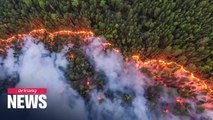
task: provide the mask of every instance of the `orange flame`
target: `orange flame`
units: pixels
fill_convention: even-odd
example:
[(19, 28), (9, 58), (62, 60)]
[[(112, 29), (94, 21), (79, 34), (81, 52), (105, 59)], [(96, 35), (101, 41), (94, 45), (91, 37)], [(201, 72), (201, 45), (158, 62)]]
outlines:
[(33, 30), (27, 34), (18, 34), (6, 39), (7, 40), (1, 39), (0, 38), (0, 42), (5, 42), (9, 43), (15, 39), (25, 37), (28, 35), (32, 35), (39, 34), (47, 33), (48, 34), (48, 38), (49, 36), (52, 40), (55, 36), (62, 35), (81, 35), (90, 36), (94, 36), (94, 33), (91, 31), (83, 31), (85, 30), (81, 31), (76, 31), (64, 30), (53, 32), (54, 33), (49, 32), (45, 29), (39, 29), (37, 30)]
[(141, 62), (139, 61), (140, 57), (139, 55), (133, 55), (132, 58), (138, 62)]
[(133, 55), (132, 58), (133, 59), (136, 61), (136, 67), (138, 68), (140, 65), (141, 61), (140, 60), (140, 56), (138, 55)]

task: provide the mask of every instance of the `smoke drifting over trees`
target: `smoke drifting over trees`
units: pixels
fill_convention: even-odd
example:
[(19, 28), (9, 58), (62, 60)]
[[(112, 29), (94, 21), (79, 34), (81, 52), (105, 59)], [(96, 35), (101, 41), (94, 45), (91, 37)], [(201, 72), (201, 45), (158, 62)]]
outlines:
[[(87, 88), (86, 93), (80, 93), (84, 91), (74, 85), (75, 80), (71, 79), (65, 75), (72, 71), (69, 66), (73, 64), (71, 62), (70, 65), (66, 59), (66, 52), (72, 51), (73, 47), (65, 46), (59, 53), (51, 52), (45, 48), (43, 44), (30, 37), (26, 37), (24, 40), (24, 44), (19, 55), (14, 56), (14, 49), (9, 49), (6, 57), (1, 57), (1, 69), (3, 74), (0, 77), (1, 81), (16, 79), (16, 82), (13, 87), (44, 87), (48, 88), (48, 109), (45, 111), (27, 111), (28, 116), (16, 116), (25, 119), (65, 119), (69, 118), (81, 120), (106, 120), (110, 119), (115, 120), (119, 119), (130, 120), (134, 119), (143, 120), (160, 120), (158, 119), (167, 120), (180, 120), (184, 119), (185, 120), (206, 118), (212, 118), (212, 112), (208, 111), (197, 115), (191, 114), (193, 111), (188, 115), (182, 115), (174, 114), (171, 112), (163, 114), (162, 107), (164, 110), (164, 105), (161, 103), (156, 103), (158, 104), (155, 109), (151, 108), (150, 103), (151, 99), (146, 96), (147, 88), (155, 85), (155, 81), (148, 77), (136, 67), (134, 62), (125, 63), (122, 54), (110, 49), (104, 49), (103, 43), (106, 41), (102, 38), (88, 38), (86, 43), (80, 49), (88, 61), (93, 67), (93, 74), (90, 79), (90, 83), (86, 83)], [(167, 92), (171, 92), (174, 95), (173, 89), (169, 89), (165, 88), (163, 94), (160, 92), (160, 99), (165, 101), (168, 103), (172, 102), (171, 97), (167, 96)], [(103, 88), (99, 88), (99, 82), (106, 82), (101, 84)], [(79, 83), (83, 81), (79, 78), (78, 78)], [(83, 85), (81, 83), (77, 85)]]

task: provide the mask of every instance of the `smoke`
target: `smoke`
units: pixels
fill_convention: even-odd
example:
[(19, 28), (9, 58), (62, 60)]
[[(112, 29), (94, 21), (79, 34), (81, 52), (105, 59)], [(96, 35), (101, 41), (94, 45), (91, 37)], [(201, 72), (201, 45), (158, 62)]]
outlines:
[[(88, 45), (84, 47), (85, 54), (87, 55), (90, 60), (90, 62), (94, 65), (96, 72), (103, 72), (106, 76), (107, 80), (107, 84), (105, 86), (103, 91), (97, 91), (95, 90), (91, 92), (91, 99), (89, 103), (90, 108), (89, 113), (91, 119), (106, 120), (106, 119), (119, 120), (117, 119), (128, 120), (175, 120), (210, 119), (212, 118), (212, 112), (207, 112), (199, 115), (193, 114), (193, 116), (188, 116), (175, 115), (170, 112), (162, 115), (162, 111), (157, 110), (152, 111), (149, 107), (147, 103), (147, 99), (144, 97), (144, 93), (148, 86), (154, 86), (154, 80), (152, 80), (145, 75), (139, 71), (133, 62), (125, 62), (123, 57), (120, 52), (117, 52), (110, 49), (105, 49), (102, 43), (106, 42), (104, 38), (90, 38), (86, 41), (90, 41)], [(172, 92), (170, 93), (178, 96), (176, 89), (164, 89), (164, 92), (160, 96), (160, 101), (173, 102), (165, 93), (166, 92)], [(125, 104), (122, 99), (117, 93), (125, 93), (129, 94), (133, 96), (130, 104)], [(111, 99), (106, 97), (107, 91), (113, 91), (113, 98)], [(156, 114), (156, 111), (160, 112)]]
[[(69, 48), (73, 46), (71, 43), (68, 47), (64, 46), (64, 49), (59, 53), (52, 53), (46, 49), (45, 50), (43, 43), (35, 44), (34, 39), (30, 37), (24, 37), (25, 44), (22, 48), (21, 53), (18, 57), (14, 57), (15, 50), (9, 49), (6, 58), (0, 57), (0, 80), (4, 80), (10, 78), (15, 78), (19, 80), (16, 87), (43, 87), (48, 89), (47, 99), (48, 107), (44, 110), (33, 110), (22, 116), (27, 116), (27, 119), (49, 119), (56, 120), (60, 119), (83, 120), (156, 120), (199, 120), (197, 119), (207, 120), (208, 117), (203, 118), (203, 116), (209, 116), (209, 120), (212, 118), (212, 112), (206, 112), (201, 115), (195, 115), (195, 118), (184, 116), (178, 116), (171, 113), (167, 114), (161, 114), (162, 110), (157, 114), (151, 109), (145, 96), (145, 92), (149, 86), (154, 86), (154, 81), (147, 77), (136, 67), (134, 62), (125, 62), (122, 54), (111, 49), (106, 49), (103, 45), (106, 39), (92, 37), (87, 39), (85, 44), (82, 49), (92, 65), (93, 65), (96, 73), (103, 73), (107, 79), (104, 79), (106, 83), (102, 90), (99, 90), (94, 87), (88, 93), (90, 97), (89, 100), (85, 100), (74, 90), (66, 79), (63, 72), (67, 70), (68, 62), (65, 56)], [(160, 94), (160, 100), (168, 102), (173, 102), (166, 94)], [(164, 89), (164, 93), (169, 91), (178, 96), (174, 89)], [(123, 101), (125, 97), (126, 101)]]
[(13, 57), (14, 51), (11, 49), (9, 50), (6, 59), (2, 60), (3, 65), (1, 66), (1, 70), (3, 74), (1, 75), (1, 79), (7, 76), (15, 75), (17, 74), (19, 78), (19, 83), (15, 86), (18, 87), (46, 88), (48, 89), (47, 100), (48, 105), (47, 109), (40, 111), (31, 111), (28, 119), (53, 119), (51, 120), (58, 119), (66, 119), (71, 118), (75, 120), (83, 120), (87, 119), (87, 113), (84, 104), (84, 102), (77, 92), (70, 87), (65, 78), (63, 72), (67, 67), (68, 63), (65, 57), (66, 50), (62, 50), (62, 52), (58, 53), (51, 53), (45, 49), (43, 43), (36, 44), (33, 42), (31, 37), (25, 37), (25, 44), (22, 49), (22, 54), (18, 57)]
[(13, 76), (16, 74), (14, 73), (18, 70), (16, 70), (15, 59), (13, 56), (14, 51), (11, 49), (9, 49), (8, 52), (6, 59), (4, 61), (2, 57), (0, 59), (1, 62), (0, 63), (1, 63), (0, 68), (1, 69), (0, 76), (0, 80), (2, 80), (8, 77)]
[(112, 100), (105, 98), (103, 102), (100, 103), (97, 98), (99, 97), (97, 93), (95, 92), (92, 93), (92, 98), (90, 102), (96, 109), (92, 109), (91, 111), (97, 115), (92, 119), (97, 119), (101, 120), (110, 119), (114, 120), (119, 119), (132, 120), (130, 119), (146, 120), (150, 119), (149, 113), (151, 112), (147, 109), (146, 100), (144, 97), (144, 89), (147, 79), (144, 75), (143, 75), (130, 63), (131, 64), (126, 64), (123, 60), (123, 58), (121, 54), (113, 51), (112, 50), (108, 50), (104, 51), (103, 48), (102, 44), (105, 40), (98, 38), (90, 38), (89, 41), (94, 41), (84, 48), (85, 50), (86, 55), (90, 58), (91, 62), (94, 63), (96, 71), (103, 71), (108, 79), (107, 84), (104, 89), (105, 92), (110, 90), (111, 91), (119, 91), (124, 93), (128, 93), (129, 92), (134, 91), (135, 96), (132, 101), (131, 107), (123, 105), (122, 100), (118, 96), (113, 98), (113, 100)]

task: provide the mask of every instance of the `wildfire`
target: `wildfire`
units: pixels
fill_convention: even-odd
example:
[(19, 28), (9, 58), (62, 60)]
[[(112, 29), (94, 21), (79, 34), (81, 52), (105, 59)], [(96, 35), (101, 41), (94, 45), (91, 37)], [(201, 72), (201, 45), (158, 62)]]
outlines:
[(208, 85), (204, 82), (206, 81), (200, 79), (196, 77), (195, 76), (194, 74), (187, 70), (181, 65), (175, 62), (167, 62), (163, 60), (160, 60), (154, 59), (143, 62), (138, 58), (140, 58), (139, 55), (134, 55), (131, 57), (135, 60), (137, 64), (146, 65), (150, 65), (154, 63), (158, 63), (163, 66), (165, 66), (173, 64), (177, 66), (178, 67), (180, 67), (179, 71), (180, 69), (180, 73), (181, 72), (190, 74), (190, 79), (194, 81), (198, 82), (202, 85), (201, 86), (200, 85), (201, 89), (206, 89), (206, 90), (208, 89), (208, 91), (213, 92), (211, 88), (208, 88)]
[[(133, 55), (132, 58), (133, 59), (135, 60), (137, 69), (138, 68), (144, 68), (142, 67), (148, 68), (151, 72), (152, 73), (158, 72), (159, 74), (159, 70), (170, 70), (168, 66), (175, 66), (175, 68), (179, 68), (173, 74), (179, 80), (175, 80), (175, 81), (163, 79), (159, 77), (154, 75), (152, 78), (165, 86), (175, 86), (178, 88), (180, 88), (180, 92), (183, 94), (184, 94), (189, 97), (200, 99), (202, 95), (202, 93), (206, 93), (205, 95), (206, 103), (207, 105), (210, 101), (210, 104), (213, 104), (211, 103), (213, 96), (212, 86), (207, 84), (206, 81), (201, 79), (197, 77), (191, 72), (187, 70), (181, 65), (175, 62), (168, 62), (164, 60), (152, 59), (153, 60), (142, 61), (140, 60), (140, 56), (138, 55)], [(184, 102), (184, 98), (178, 97), (175, 99), (177, 100), (175, 101), (183, 106), (185, 106), (181, 104)], [(184, 81), (185, 80), (180, 78), (185, 78), (190, 81)], [(159, 67), (160, 65), (162, 67)], [(212, 107), (207, 107), (210, 108)], [(157, 65), (158, 67), (156, 67)], [(182, 79), (183, 81), (181, 81)], [(200, 94), (200, 98), (199, 96)]]
[(156, 63), (156, 62), (163, 66), (165, 66), (173, 64), (177, 66), (178, 67), (180, 67), (179, 71), (183, 73), (188, 73), (190, 75), (190, 79), (194, 81), (199, 83), (200, 85), (201, 83), (201, 89), (203, 89), (207, 90), (208, 89), (208, 91), (212, 92), (212, 89), (207, 87), (209, 86), (206, 84), (204, 80), (202, 80), (199, 78), (195, 77), (195, 75), (189, 71), (187, 70), (181, 65), (175, 62), (167, 62), (163, 60), (159, 60), (153, 59), (154, 60), (149, 60), (144, 62), (143, 64), (146, 65), (154, 63)]
[(76, 31), (76, 32), (65, 30), (61, 30), (63, 31), (58, 31), (51, 34), (50, 32), (50, 36), (49, 34), (50, 38), (54, 38), (56, 36), (65, 34), (68, 35), (81, 35), (82, 34), (88, 36), (92, 36), (95, 34), (93, 32), (89, 31)]
[[(85, 30), (81, 31), (76, 31), (64, 30), (53, 32), (54, 33), (49, 32), (45, 29), (39, 29), (37, 30), (33, 30), (27, 34), (18, 34), (6, 39), (7, 40), (1, 39), (0, 40), (0, 44), (1, 42), (0, 46), (1, 44), (6, 43), (7, 43), (7, 44), (11, 42), (15, 39), (25, 37), (29, 35), (33, 35), (31, 36), (35, 35), (47, 33), (48, 34), (48, 38), (49, 36), (52, 40), (55, 36), (62, 35), (79, 35), (90, 36), (94, 36), (94, 33), (91, 31), (83, 31)], [(39, 35), (38, 37), (40, 37)]]
[[(85, 37), (94, 36), (94, 33), (91, 31), (76, 31), (64, 30), (53, 32), (52, 33), (47, 31), (46, 29), (40, 29), (36, 30), (32, 30), (30, 33), (26, 34), (18, 34), (11, 37), (7, 39), (0, 39), (0, 47), (3, 46), (3, 48), (0, 48), (0, 53), (2, 50), (2, 52), (6, 50), (11, 42), (19, 38), (25, 37), (29, 35), (39, 37), (37, 38), (42, 38), (42, 35), (46, 35), (53, 40), (53, 38), (59, 35), (80, 35)], [(185, 69), (184, 66), (181, 65), (175, 62), (168, 62), (164, 60), (155, 59), (144, 61), (142, 61), (139, 55), (133, 55), (132, 58), (133, 59), (136, 61), (136, 65), (138, 68), (146, 66), (151, 66), (156, 63), (161, 66), (166, 66), (174, 64), (175, 66), (179, 67), (178, 71), (182, 73), (186, 73), (189, 74), (189, 77), (191, 81), (196, 82), (199, 89), (197, 87), (196, 90), (206, 90), (211, 93), (213, 92), (211, 87), (207, 85), (207, 83), (194, 75), (193, 73)], [(105, 43), (103, 43), (103, 47), (107, 47), (112, 45), (111, 43), (107, 42)], [(113, 48), (111, 49), (117, 53), (121, 52), (120, 51), (120, 50), (116, 48)], [(90, 82), (88, 80), (85, 84), (89, 87), (90, 86)], [(182, 102), (182, 99), (177, 98), (176, 101), (177, 102)], [(69, 58), (74, 58), (74, 55), (70, 53)], [(167, 113), (170, 111), (167, 109), (166, 108), (165, 113)], [(168, 85), (166, 83), (162, 83), (166, 86)], [(128, 59), (127, 60), (128, 62)], [(184, 92), (184, 89), (183, 90)]]

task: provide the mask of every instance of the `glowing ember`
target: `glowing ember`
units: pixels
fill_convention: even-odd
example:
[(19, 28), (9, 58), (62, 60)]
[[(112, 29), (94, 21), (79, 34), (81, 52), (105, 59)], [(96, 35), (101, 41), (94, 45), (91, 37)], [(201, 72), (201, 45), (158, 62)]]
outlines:
[(113, 48), (114, 51), (118, 53), (120, 52), (119, 49), (115, 48)]
[(177, 97), (176, 100), (177, 103), (182, 103), (183, 102), (183, 98), (179, 97)]
[(103, 45), (104, 47), (111, 46), (111, 43), (106, 42), (108, 43), (103, 43)]
[(132, 58), (138, 62), (139, 62), (140, 57), (138, 56), (140, 55), (133, 55)]
[(87, 88), (88, 87), (90, 87), (90, 82), (88, 80), (86, 83)]
[(136, 67), (138, 68), (141, 62), (140, 60), (140, 56), (138, 55), (133, 55), (132, 57), (136, 62)]
[(166, 108), (162, 111), (165, 113), (169, 113), (169, 109), (167, 108)]
[(74, 54), (70, 54), (69, 57), (70, 58), (74, 58)]

